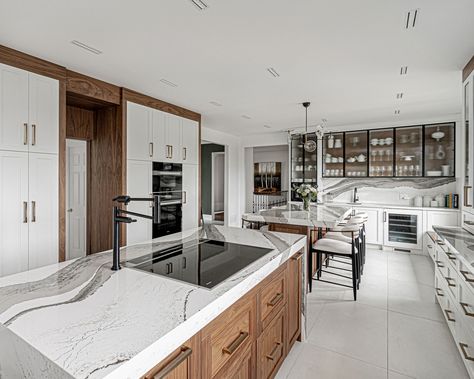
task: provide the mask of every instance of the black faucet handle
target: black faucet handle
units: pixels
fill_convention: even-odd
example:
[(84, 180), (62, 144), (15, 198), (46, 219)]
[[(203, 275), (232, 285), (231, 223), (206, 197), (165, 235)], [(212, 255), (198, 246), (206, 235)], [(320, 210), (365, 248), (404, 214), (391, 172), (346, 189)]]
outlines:
[(122, 195), (114, 198), (113, 201), (116, 202), (127, 204), (131, 201), (131, 197), (126, 195)]
[(129, 217), (119, 216), (118, 215), (115, 219), (115, 221), (123, 223), (132, 223), (138, 221), (135, 219), (133, 219)]

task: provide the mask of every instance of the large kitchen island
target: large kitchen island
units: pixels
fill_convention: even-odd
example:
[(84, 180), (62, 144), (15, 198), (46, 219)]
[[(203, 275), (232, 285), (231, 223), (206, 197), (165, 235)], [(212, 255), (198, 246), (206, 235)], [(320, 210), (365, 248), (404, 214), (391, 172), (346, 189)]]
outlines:
[[(300, 235), (212, 226), (172, 235), (122, 249), (122, 270), (111, 271), (112, 255), (109, 251), (6, 277), (0, 279), (0, 377), (55, 378), (154, 378), (172, 374), (177, 378), (204, 378), (233, 376), (246, 377), (272, 377), (277, 371), (295, 340), (304, 336), (304, 258), (306, 238)], [(227, 261), (233, 266), (234, 253), (211, 251), (203, 258), (200, 245), (204, 241), (214, 241), (215, 248), (226, 243), (260, 249), (258, 258), (230, 276), (212, 282), (219, 272), (206, 279), (202, 264), (211, 270)], [(195, 250), (201, 259), (193, 260), (171, 253), (166, 264), (160, 264), (166, 271), (153, 273), (156, 267), (150, 264), (158, 251), (170, 250), (177, 246)]]

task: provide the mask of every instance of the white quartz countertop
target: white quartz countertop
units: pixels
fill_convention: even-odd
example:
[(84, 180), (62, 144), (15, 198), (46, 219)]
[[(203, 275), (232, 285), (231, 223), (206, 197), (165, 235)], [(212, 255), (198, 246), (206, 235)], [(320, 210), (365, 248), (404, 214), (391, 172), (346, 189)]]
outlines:
[(419, 207), (408, 205), (404, 205), (384, 203), (366, 202), (354, 203), (332, 202), (326, 202), (325, 205), (332, 205), (345, 206), (365, 208), (369, 208), (392, 209), (405, 209), (412, 210), (435, 211), (459, 212), (461, 210), (455, 208), (435, 207)]
[[(294, 254), (306, 246), (306, 236), (267, 232), (219, 226), (213, 226), (160, 238), (150, 242), (123, 249), (122, 261), (150, 253), (155, 249), (195, 241), (202, 238), (270, 248), (270, 252), (210, 290), (175, 280), (129, 268), (115, 272), (110, 270), (112, 259), (110, 251), (6, 277), (0, 279), (0, 336), (6, 335), (20, 342), (18, 351), (26, 351), (31, 359), (23, 361), (22, 355), (9, 353), (0, 343), (0, 377), (9, 377), (8, 369), (20, 364), (24, 377), (39, 378), (138, 378), (191, 337), (264, 279)], [(29, 364), (31, 360), (37, 361), (39, 365)]]

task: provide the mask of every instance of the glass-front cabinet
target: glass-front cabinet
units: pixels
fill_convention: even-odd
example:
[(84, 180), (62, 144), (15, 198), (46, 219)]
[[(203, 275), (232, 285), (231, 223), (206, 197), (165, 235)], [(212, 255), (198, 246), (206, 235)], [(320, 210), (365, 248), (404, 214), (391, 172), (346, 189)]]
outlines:
[(464, 81), (463, 94), (463, 141), (465, 152), (464, 150), (463, 169), (463, 187), (462, 200), (463, 211), (474, 213), (473, 203), (474, 204), (473, 178), (474, 160), (474, 135), (473, 131), (474, 117), (474, 74), (472, 74)]
[(395, 129), (395, 161), (394, 176), (399, 177), (419, 177), (423, 176), (423, 126), (414, 126), (412, 127), (403, 127)]
[(424, 176), (440, 176), (447, 177), (454, 176), (455, 172), (455, 123), (445, 123), (441, 124), (426, 125), (424, 130), (425, 134), (425, 169)]
[[(303, 183), (310, 184), (316, 187), (317, 183), (317, 149), (313, 152), (309, 152), (304, 149), (305, 138), (305, 134), (294, 134), (290, 136), (291, 172), (290, 184), (291, 186), (291, 201), (299, 201), (300, 198), (294, 189)], [(315, 141), (317, 144), (317, 139), (315, 133), (307, 134), (307, 139)]]
[(394, 128), (386, 129), (369, 130), (369, 177), (393, 177), (394, 153)]
[(368, 145), (368, 131), (357, 131), (355, 132), (345, 132), (345, 173), (346, 177), (368, 177), (368, 161), (367, 157), (368, 151), (367, 147)]
[(322, 150), (323, 154), (322, 167), (322, 177), (344, 177), (344, 133), (340, 133), (331, 133), (327, 134), (323, 137)]

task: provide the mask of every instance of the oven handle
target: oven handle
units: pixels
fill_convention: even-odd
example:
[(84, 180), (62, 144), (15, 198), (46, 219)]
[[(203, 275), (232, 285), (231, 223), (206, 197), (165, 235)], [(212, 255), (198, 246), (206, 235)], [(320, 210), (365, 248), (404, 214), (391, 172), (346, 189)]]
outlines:
[(162, 206), (173, 205), (177, 205), (182, 204), (182, 200), (173, 200), (169, 201), (163, 201), (159, 204)]
[(158, 171), (154, 170), (153, 173), (154, 176), (182, 176), (182, 172), (180, 171)]

